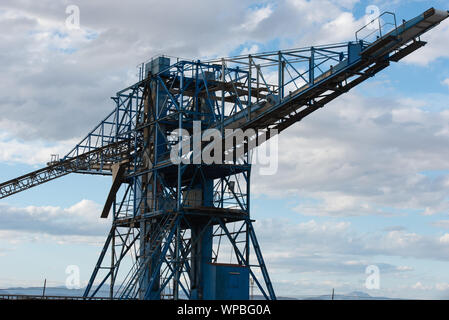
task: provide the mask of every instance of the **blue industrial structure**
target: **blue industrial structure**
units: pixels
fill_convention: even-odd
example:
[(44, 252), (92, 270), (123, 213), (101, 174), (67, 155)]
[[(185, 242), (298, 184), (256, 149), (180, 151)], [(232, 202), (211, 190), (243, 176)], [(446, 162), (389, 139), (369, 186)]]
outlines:
[[(203, 61), (174, 60), (167, 57), (157, 57), (140, 66), (140, 78), (138, 82), (118, 92), (113, 98), (117, 107), (76, 146), (64, 158), (50, 162), (47, 167), (4, 183), (0, 185), (0, 198), (5, 197), (72, 172), (112, 176), (112, 185), (101, 216), (112, 216), (112, 226), (84, 295), (88, 299), (96, 296), (100, 288), (108, 284), (111, 298), (134, 299), (248, 299), (250, 278), (266, 299), (276, 299), (250, 215), (250, 183), (252, 150), (266, 140), (287, 128), (390, 65), (391, 61), (396, 62), (426, 44), (418, 37), (445, 19), (449, 14), (432, 8), (417, 17), (398, 26), (394, 14), (387, 12), (356, 33), (356, 41), (352, 42)], [(204, 163), (193, 155), (174, 148), (186, 138), (175, 133), (182, 130), (190, 134), (214, 128), (223, 134), (211, 142), (198, 141), (202, 150), (220, 145), (226, 160), (222, 163)], [(228, 129), (240, 129), (248, 134), (239, 142), (236, 138), (230, 147), (224, 141)], [(175, 149), (179, 159), (190, 160), (174, 162), (170, 156)]]

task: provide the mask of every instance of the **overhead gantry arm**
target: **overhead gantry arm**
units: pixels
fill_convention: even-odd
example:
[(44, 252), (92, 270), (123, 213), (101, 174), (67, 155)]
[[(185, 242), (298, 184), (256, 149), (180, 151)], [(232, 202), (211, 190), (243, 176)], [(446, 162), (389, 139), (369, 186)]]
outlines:
[(93, 150), (75, 157), (53, 163), (46, 167), (0, 184), (0, 199), (7, 197), (11, 195), (28, 189), (71, 173), (89, 170), (95, 170), (99, 171), (102, 169), (107, 170), (118, 159), (122, 159), (127, 158), (129, 141), (120, 141), (122, 142), (113, 143)]

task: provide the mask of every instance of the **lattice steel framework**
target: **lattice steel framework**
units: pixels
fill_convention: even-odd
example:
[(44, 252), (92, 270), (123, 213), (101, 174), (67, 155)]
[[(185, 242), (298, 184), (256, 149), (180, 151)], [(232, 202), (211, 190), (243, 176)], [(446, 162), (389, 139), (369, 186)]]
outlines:
[[(355, 42), (288, 50), (204, 61), (171, 60), (166, 57), (158, 57), (141, 66), (139, 82), (118, 92), (114, 98), (117, 107), (62, 159), (49, 163), (47, 167), (0, 184), (0, 199), (72, 172), (92, 174), (111, 175), (113, 181), (101, 217), (112, 216), (112, 226), (84, 295), (86, 299), (97, 296), (100, 289), (109, 284), (110, 298), (135, 299), (158, 299), (167, 298), (210, 299), (233, 298), (222, 294), (230, 292), (241, 298), (248, 298), (250, 277), (267, 300), (276, 298), (254, 230), (250, 214), (250, 183), (252, 154), (256, 147), (390, 65), (425, 45), (420, 36), (448, 17), (448, 11), (439, 11), (432, 8), (397, 27), (394, 14), (386, 13), (370, 24), (379, 26), (377, 31), (364, 27), (357, 32)], [(235, 290), (222, 281), (220, 273), (223, 269), (229, 274), (240, 274), (237, 283), (243, 287)], [(195, 146), (213, 156), (220, 155), (224, 162), (206, 162), (195, 154)], [(221, 135), (196, 140), (194, 132), (215, 129)], [(176, 148), (181, 143), (193, 147), (194, 153)], [(243, 139), (228, 133), (230, 129), (243, 132)], [(178, 162), (173, 161), (173, 154), (178, 156)], [(227, 275), (226, 282), (235, 281)], [(225, 138), (232, 138), (228, 145)]]

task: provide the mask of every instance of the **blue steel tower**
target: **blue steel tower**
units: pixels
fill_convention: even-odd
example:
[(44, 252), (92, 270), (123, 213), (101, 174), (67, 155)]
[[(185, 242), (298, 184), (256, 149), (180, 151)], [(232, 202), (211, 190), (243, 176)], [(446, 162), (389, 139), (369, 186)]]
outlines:
[[(132, 268), (118, 288), (114, 288), (114, 280), (122, 258), (114, 252), (109, 274), (110, 284), (115, 296), (123, 298), (156, 299), (164, 298), (215, 299), (249, 299), (249, 280), (251, 276), (266, 298), (276, 299), (260, 250), (249, 213), (250, 178), (251, 166), (248, 151), (241, 157), (233, 157), (226, 163), (215, 163), (207, 164), (190, 155), (188, 161), (173, 161), (171, 156), (174, 146), (181, 142), (182, 135), (172, 136), (180, 130), (193, 134), (196, 125), (200, 132), (214, 127), (218, 132), (228, 126), (224, 121), (230, 117), (223, 112), (237, 114), (237, 98), (233, 86), (241, 86), (248, 81), (248, 71), (219, 64), (183, 61), (171, 64), (169, 58), (158, 57), (142, 66), (141, 80), (133, 86), (118, 93), (115, 99), (117, 103), (116, 118), (123, 109), (124, 116), (129, 118), (128, 125), (113, 138), (115, 143), (131, 143), (134, 150), (127, 159), (113, 165), (113, 184), (102, 215), (106, 217), (111, 210), (113, 217), (113, 227), (104, 250), (116, 251), (117, 243), (124, 252), (130, 247), (139, 247)], [(99, 260), (91, 280), (91, 285), (105, 262), (103, 254)], [(130, 242), (122, 242), (124, 233)], [(91, 294), (89, 285), (85, 295)], [(249, 262), (253, 253), (255, 262)], [(257, 278), (256, 273), (261, 275), (262, 281)]]
[[(448, 17), (448, 12), (432, 9), (398, 26), (394, 14), (387, 12), (357, 32), (355, 41), (329, 45), (270, 52), (205, 61), (191, 61), (157, 57), (142, 65), (138, 82), (118, 92), (114, 97), (115, 109), (63, 158), (49, 163), (47, 167), (0, 184), (0, 199), (70, 173), (98, 174), (112, 176), (112, 184), (101, 215), (112, 219), (112, 226), (84, 293), (84, 299), (94, 298), (107, 285), (111, 298), (130, 299), (249, 299), (250, 280), (267, 300), (276, 298), (254, 229), (250, 211), (250, 195), (251, 161), (254, 151), (267, 140), (291, 126), (379, 72), (425, 45), (420, 36)], [(225, 160), (220, 162), (207, 161), (195, 154), (195, 146), (210, 156)], [(217, 134), (206, 135), (213, 130)], [(228, 130), (235, 130), (231, 136)]]

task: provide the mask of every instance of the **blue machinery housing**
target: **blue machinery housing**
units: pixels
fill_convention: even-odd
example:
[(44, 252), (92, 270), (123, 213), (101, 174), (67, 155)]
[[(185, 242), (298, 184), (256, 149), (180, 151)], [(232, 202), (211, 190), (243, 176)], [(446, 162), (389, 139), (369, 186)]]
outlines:
[[(448, 12), (432, 9), (398, 26), (394, 14), (385, 13), (357, 32), (354, 42), (287, 50), (203, 61), (174, 60), (167, 57), (157, 57), (140, 66), (140, 78), (138, 82), (118, 92), (113, 98), (117, 107), (62, 159), (54, 158), (47, 167), (6, 182), (0, 185), (0, 198), (6, 197), (70, 173), (112, 175), (112, 184), (101, 217), (111, 216), (112, 226), (84, 294), (85, 299), (95, 298), (103, 286), (109, 286), (110, 298), (125, 299), (249, 299), (250, 283), (267, 299), (276, 298), (250, 216), (250, 192), (251, 158), (254, 148), (384, 69), (425, 45), (420, 36), (449, 16)], [(195, 129), (194, 123), (199, 123), (201, 130), (215, 128), (223, 133), (228, 129), (240, 129), (246, 133), (245, 139), (219, 150), (229, 156), (224, 163), (187, 162), (173, 163), (169, 155), (182, 138), (172, 135), (182, 128), (191, 134)], [(202, 143), (203, 148), (224, 144), (222, 136), (209, 143)], [(243, 156), (237, 156), (237, 150), (243, 150)]]

